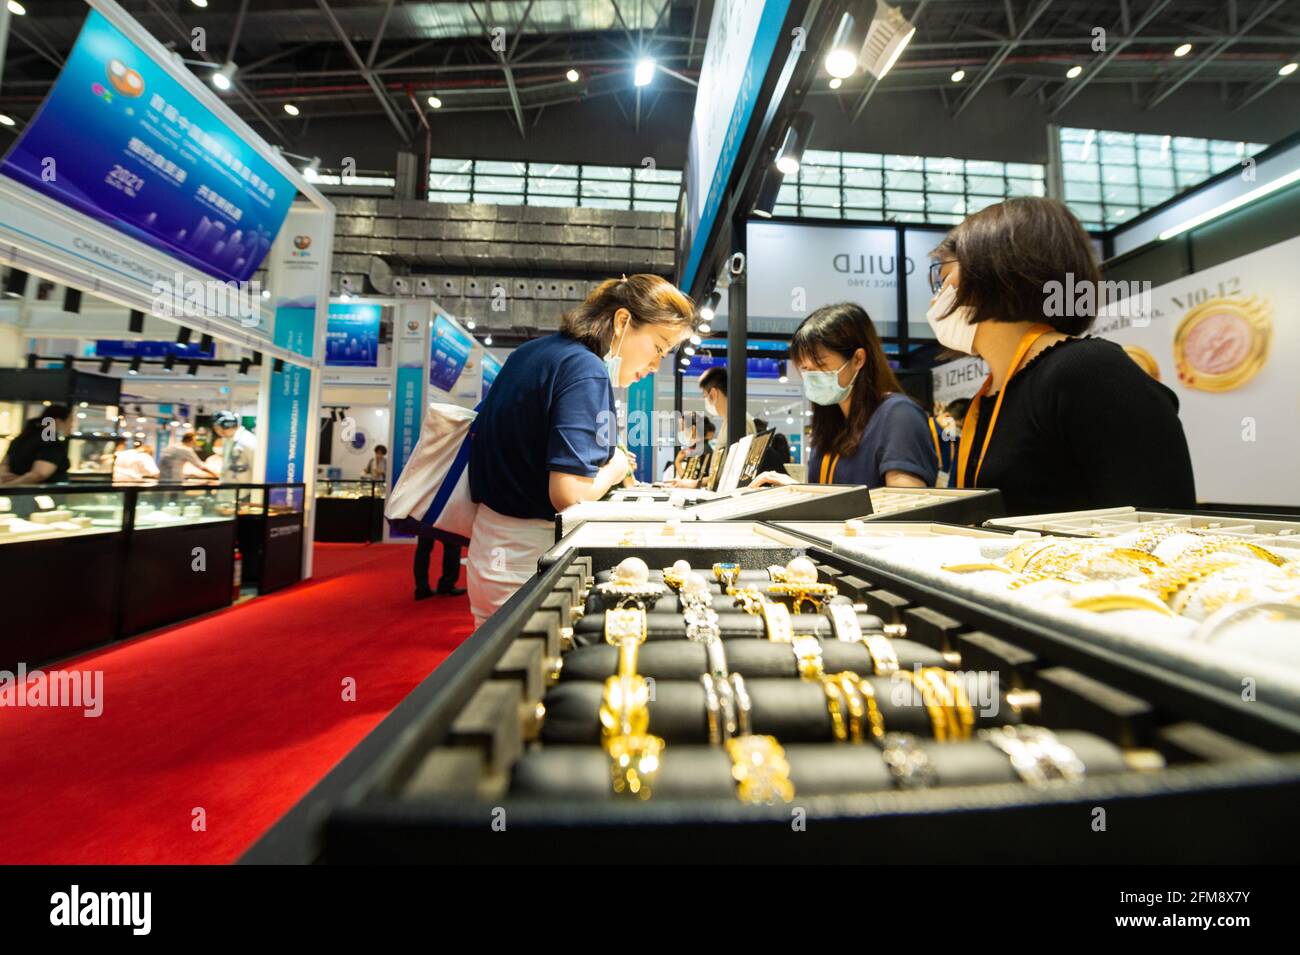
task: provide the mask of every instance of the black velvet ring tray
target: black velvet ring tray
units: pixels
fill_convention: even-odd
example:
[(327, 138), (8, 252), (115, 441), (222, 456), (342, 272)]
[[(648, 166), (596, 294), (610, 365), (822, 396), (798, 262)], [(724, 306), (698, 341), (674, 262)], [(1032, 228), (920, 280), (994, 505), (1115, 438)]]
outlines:
[[(725, 640), (736, 638), (768, 638), (763, 618), (740, 611), (720, 611), (718, 615), (719, 637)], [(647, 641), (686, 640), (686, 624), (681, 614), (666, 610), (654, 610), (647, 614)], [(574, 624), (574, 646), (581, 646), (604, 643), (605, 618), (602, 611), (586, 614)], [(796, 634), (813, 634), (828, 641), (836, 639), (830, 618), (820, 614), (791, 614), (792, 628)], [(859, 613), (857, 618), (863, 631), (880, 632), (885, 623), (874, 615)]]
[[(783, 743), (834, 741), (834, 732), (826, 694), (819, 681), (783, 679), (745, 680), (752, 703), (752, 732), (774, 736)], [(540, 735), (544, 744), (600, 744), (601, 736), (599, 713), (604, 690), (603, 682), (574, 680), (558, 683), (544, 696), (545, 716)], [(649, 708), (649, 732), (671, 743), (707, 743), (709, 738), (705, 691), (698, 679), (691, 681), (656, 680)], [(887, 732), (906, 732), (933, 738), (933, 729), (928, 710), (920, 703), (910, 685), (892, 677), (868, 677)], [(983, 714), (975, 704), (976, 728), (1022, 722), (1018, 708), (999, 698), (992, 714)], [(973, 702), (979, 699), (975, 683), (980, 674), (965, 673)]]
[[(708, 670), (707, 648), (703, 643), (689, 640), (658, 640), (648, 641), (639, 649), (637, 671), (643, 676), (657, 680), (692, 680)], [(798, 677), (797, 661), (790, 644), (758, 640), (735, 639), (726, 643), (725, 654), (729, 671), (750, 679)], [(618, 672), (618, 647), (603, 643), (576, 647), (565, 655), (560, 680), (602, 681)], [(825, 639), (822, 643), (823, 662), (827, 673), (849, 671), (864, 675), (874, 674), (873, 659), (864, 644)], [(910, 670), (917, 666), (945, 666), (945, 660), (940, 652), (911, 641), (891, 640), (901, 668)]]
[[(612, 793), (610, 758), (600, 749), (586, 746), (551, 746), (526, 753), (514, 766), (509, 795), (524, 798), (594, 800), (626, 799)], [(895, 788), (894, 778), (884, 761), (882, 751), (874, 746), (800, 743), (783, 746), (797, 800), (802, 797), (884, 791)], [(683, 799), (737, 799), (731, 760), (722, 748), (699, 745), (666, 745), (661, 758), (661, 767), (653, 784), (653, 800)], [(923, 745), (934, 772), (934, 786), (956, 786), (1020, 782), (1007, 756), (983, 740)], [(1109, 742), (1088, 732), (1062, 731), (1054, 734), (1082, 760), (1088, 777), (1111, 775), (1127, 771), (1121, 750)]]

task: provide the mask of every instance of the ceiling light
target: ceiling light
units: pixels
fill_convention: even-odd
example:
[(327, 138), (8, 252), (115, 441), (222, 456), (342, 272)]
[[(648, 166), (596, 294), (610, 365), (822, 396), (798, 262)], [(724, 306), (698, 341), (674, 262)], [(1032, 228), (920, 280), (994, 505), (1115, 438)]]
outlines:
[(237, 68), (233, 61), (228, 61), (213, 74), (212, 83), (218, 90), (227, 91), (233, 86), (233, 79)]
[(14, 126), (16, 121), (10, 116), (6, 114), (0, 114), (0, 125), (10, 127)]
[(698, 346), (702, 344), (702, 338), (697, 334), (692, 334), (689, 339), (691, 345)]
[(17, 16), (25, 15), (27, 11), (23, 4), (15, 0), (8, 0), (7, 7), (9, 12)]
[(872, 21), (859, 56), (859, 62), (869, 72), (879, 80), (889, 73), (916, 32), (915, 28), (898, 8), (890, 6), (882, 0), (878, 0), (876, 14)]
[(106, 357), (101, 359), (99, 367), (100, 374), (107, 374), (111, 369), (114, 360), (110, 357)]
[(191, 0), (194, 6), (201, 8), (206, 8), (208, 5), (208, 0)]
[(484, 340), (484, 346), (492, 346), (492, 338), (489, 333)]
[(857, 71), (859, 53), (865, 39), (857, 22), (852, 14), (845, 12), (841, 18), (824, 61), (825, 70), (834, 78), (842, 80), (853, 75)]
[(136, 356), (131, 361), (127, 372), (132, 375), (138, 375), (140, 372), (142, 364), (142, 360), (140, 356)]
[(430, 95), (427, 99), (427, 103), (430, 108), (437, 109), (441, 108), (443, 104), (442, 100), (437, 95)]
[(788, 383), (788, 376), (784, 374), (779, 376), (778, 381), (783, 384)]
[(566, 76), (569, 82), (574, 83), (578, 82), (580, 78), (580, 72), (572, 68), (567, 71)]
[(691, 356), (695, 355), (696, 351), (693, 347), (688, 346), (683, 349), (685, 355)]
[(263, 289), (261, 295), (263, 299), (268, 299), (271, 297), (271, 293), (269, 289)]
[(303, 175), (306, 180), (310, 182), (316, 181), (317, 177), (317, 173), (320, 168), (321, 162), (319, 157), (314, 157), (310, 162), (303, 170)]
[(711, 328), (709, 324), (701, 322), (698, 326), (698, 331), (702, 334), (706, 334), (710, 332)]
[(798, 172), (802, 155), (808, 144), (813, 124), (813, 115), (807, 112), (799, 112), (794, 115), (787, 130), (775, 163), (777, 169), (786, 176), (791, 176)]
[(190, 362), (187, 368), (187, 375), (193, 377), (198, 375), (198, 362)]
[(467, 329), (472, 330), (476, 327), (476, 322), (472, 319), (466, 319), (465, 324)]
[(689, 366), (690, 362), (688, 358), (683, 357), (680, 361), (681, 366)]
[(299, 108), (295, 105), (291, 103), (285, 103), (283, 106), (284, 112), (291, 116), (298, 116), (300, 112)]
[(173, 353), (167, 355), (164, 359), (162, 368), (164, 372), (171, 372), (174, 367), (176, 359), (176, 355)]
[(843, 80), (838, 77), (832, 77), (829, 82), (830, 89), (835, 90), (839, 89), (843, 85)]
[(644, 87), (650, 84), (653, 78), (657, 65), (655, 60), (650, 57), (643, 57), (636, 63), (634, 75), (634, 85), (637, 87)]
[(1078, 77), (1084, 71), (1081, 65), (1074, 65), (1066, 72), (1066, 77), (1072, 79)]
[(959, 83), (963, 81), (966, 75), (964, 70), (958, 69), (951, 74), (950, 80), (954, 83)]
[(1174, 57), (1182, 57), (1188, 54), (1192, 49), (1192, 43), (1183, 43), (1176, 48), (1174, 52)]
[(1297, 62), (1290, 62), (1282, 66), (1278, 71), (1279, 76), (1288, 76), (1296, 72), (1298, 66)]

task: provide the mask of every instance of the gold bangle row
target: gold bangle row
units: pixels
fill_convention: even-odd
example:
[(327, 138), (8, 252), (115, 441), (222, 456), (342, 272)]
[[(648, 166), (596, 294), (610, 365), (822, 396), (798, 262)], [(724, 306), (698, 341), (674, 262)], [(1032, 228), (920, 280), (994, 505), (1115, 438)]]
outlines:
[(930, 718), (935, 740), (939, 742), (969, 739), (975, 724), (974, 712), (963, 684), (957, 675), (938, 667), (919, 668), (919, 672), (908, 670), (898, 670), (899, 674), (907, 679), (919, 693)]
[(886, 733), (883, 715), (878, 705), (873, 687), (865, 679), (849, 670), (840, 673), (822, 676), (821, 682), (832, 724), (832, 735), (836, 742), (863, 743), (867, 731), (873, 740), (881, 740)]

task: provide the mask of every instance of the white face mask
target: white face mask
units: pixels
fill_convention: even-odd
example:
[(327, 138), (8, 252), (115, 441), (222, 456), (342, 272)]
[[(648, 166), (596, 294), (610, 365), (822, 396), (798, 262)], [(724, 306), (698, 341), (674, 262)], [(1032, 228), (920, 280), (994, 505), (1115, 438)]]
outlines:
[(718, 417), (719, 413), (715, 405), (711, 399), (705, 398), (705, 413), (711, 417)]
[(968, 306), (959, 307), (943, 318), (951, 307), (956, 295), (956, 286), (946, 285), (934, 299), (925, 315), (940, 344), (947, 348), (967, 354), (974, 354), (973, 348), (976, 326), (969, 321), (974, 311)]
[(622, 358), (617, 353), (621, 348), (622, 338), (628, 327), (625, 323), (623, 330), (618, 336), (618, 347), (605, 356), (603, 360), (612, 386), (617, 389), (621, 387), (621, 368)]

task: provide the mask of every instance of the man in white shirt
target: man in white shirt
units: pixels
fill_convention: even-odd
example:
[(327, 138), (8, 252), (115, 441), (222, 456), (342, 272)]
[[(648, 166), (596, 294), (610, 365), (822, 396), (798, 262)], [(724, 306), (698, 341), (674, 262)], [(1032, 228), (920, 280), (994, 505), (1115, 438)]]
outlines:
[(148, 445), (140, 445), (117, 453), (114, 459), (113, 482), (138, 482), (158, 478), (160, 471), (154, 459), (154, 449)]
[(232, 483), (250, 483), (254, 482), (256, 450), (256, 438), (253, 433), (242, 426), (238, 417), (232, 411), (222, 411), (213, 416), (213, 430), (223, 438), (223, 458), (221, 476), (224, 481)]

